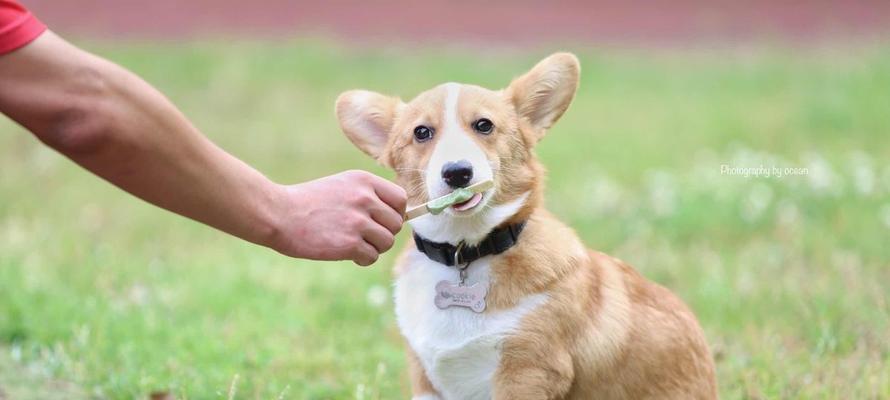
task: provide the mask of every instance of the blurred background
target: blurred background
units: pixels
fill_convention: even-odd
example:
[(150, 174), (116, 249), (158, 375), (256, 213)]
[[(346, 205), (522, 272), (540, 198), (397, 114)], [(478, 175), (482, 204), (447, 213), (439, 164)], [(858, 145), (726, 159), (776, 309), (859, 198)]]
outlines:
[[(78, 45), (128, 67), (164, 92), (214, 141), (281, 183), (299, 182), (354, 167), (393, 177), (357, 151), (339, 131), (332, 109), (337, 94), (359, 86), (408, 98), (441, 82), (460, 81), (498, 89), (554, 50), (574, 51), (582, 61), (582, 84), (574, 104), (537, 149), (549, 171), (547, 207), (573, 226), (590, 247), (616, 255), (681, 296), (698, 314), (717, 361), (723, 399), (825, 398), (890, 399), (890, 65), (890, 1), (758, 1), (741, 2), (653, 1), (641, 6), (619, 1), (459, 1), (303, 2), (280, 0), (156, 0), (149, 2), (114, 0), (24, 1), (50, 28)], [(328, 399), (392, 399), (409, 397), (401, 343), (392, 312), (391, 253), (367, 270), (348, 264), (291, 260), (146, 205), (77, 168), (5, 118), (0, 118), (0, 399), (163, 398)]]

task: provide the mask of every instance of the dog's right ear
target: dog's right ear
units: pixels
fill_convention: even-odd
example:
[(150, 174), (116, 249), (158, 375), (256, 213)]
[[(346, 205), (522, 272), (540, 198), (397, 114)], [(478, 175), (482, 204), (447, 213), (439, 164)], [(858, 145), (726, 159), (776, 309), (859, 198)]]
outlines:
[(527, 73), (514, 80), (506, 90), (507, 96), (513, 103), (520, 116), (526, 119), (537, 132), (538, 139), (561, 117), (571, 102), (579, 85), (580, 65), (577, 57), (570, 53), (556, 53), (541, 61)]
[(381, 157), (388, 141), (390, 132), (399, 109), (405, 105), (400, 99), (365, 90), (352, 90), (341, 94), (336, 101), (335, 109), (341, 128), (348, 138), (361, 150), (375, 159), (381, 162)]

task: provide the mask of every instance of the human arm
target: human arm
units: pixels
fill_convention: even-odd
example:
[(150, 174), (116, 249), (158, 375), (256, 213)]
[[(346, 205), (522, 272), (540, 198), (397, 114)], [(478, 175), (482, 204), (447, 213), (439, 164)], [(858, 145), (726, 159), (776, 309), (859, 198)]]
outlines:
[(48, 30), (31, 43), (11, 53), (0, 56), (0, 111), (26, 128), (42, 141), (95, 174), (148, 202), (290, 256), (325, 260), (350, 259), (361, 265), (369, 265), (392, 246), (393, 236), (400, 229), (405, 203), (405, 192), (394, 184), (365, 172), (349, 172), (298, 185), (288, 186), (276, 184), (251, 167), (221, 149), (200, 133), (172, 103), (147, 83), (122, 67), (77, 48)]

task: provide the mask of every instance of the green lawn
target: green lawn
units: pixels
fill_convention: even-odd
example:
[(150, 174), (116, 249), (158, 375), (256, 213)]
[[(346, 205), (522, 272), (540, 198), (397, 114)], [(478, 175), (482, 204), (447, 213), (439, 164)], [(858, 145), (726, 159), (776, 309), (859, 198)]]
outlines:
[[(890, 48), (795, 50), (767, 47), (751, 50), (579, 51), (583, 68), (582, 87), (572, 107), (538, 148), (549, 171), (547, 198), (550, 209), (570, 223), (590, 246), (628, 260), (645, 275), (677, 292), (697, 313), (716, 355), (722, 398), (879, 399), (890, 395)], [(345, 263), (318, 263), (288, 259), (139, 202), (81, 170), (6, 120), (0, 120), (0, 387), (14, 398), (141, 398), (154, 391), (169, 391), (181, 398), (406, 399), (407, 378), (390, 298), (392, 253), (367, 270)], [(337, 93), (358, 86), (409, 97), (440, 82), (459, 81), (500, 88), (548, 52), (420, 49), (371, 51), (318, 43), (221, 43), (92, 45), (93, 50), (132, 69), (165, 92), (211, 139), (280, 182), (296, 182), (350, 168), (365, 168), (392, 177), (354, 149), (338, 130), (332, 108)], [(737, 167), (767, 166), (807, 168), (807, 175), (765, 178), (720, 174), (722, 164)]]

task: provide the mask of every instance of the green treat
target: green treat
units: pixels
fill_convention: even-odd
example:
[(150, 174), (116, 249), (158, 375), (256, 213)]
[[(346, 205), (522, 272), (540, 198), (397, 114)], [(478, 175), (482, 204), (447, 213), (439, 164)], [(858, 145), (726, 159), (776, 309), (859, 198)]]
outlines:
[(476, 194), (468, 188), (458, 188), (449, 194), (431, 201), (427, 204), (427, 208), (431, 214), (437, 215), (450, 206), (469, 200)]

